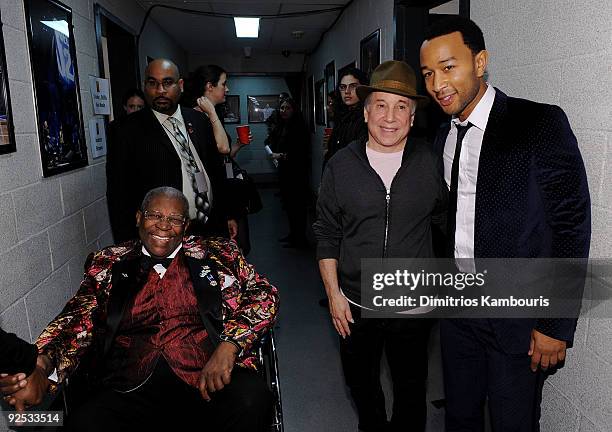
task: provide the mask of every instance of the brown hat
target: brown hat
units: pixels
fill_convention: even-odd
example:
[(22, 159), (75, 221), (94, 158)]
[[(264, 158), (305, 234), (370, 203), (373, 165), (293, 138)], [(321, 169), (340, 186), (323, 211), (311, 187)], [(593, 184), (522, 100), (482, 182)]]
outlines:
[(357, 95), (361, 101), (365, 101), (365, 99), (371, 92), (385, 92), (404, 96), (416, 100), (418, 104), (425, 105), (429, 100), (428, 96), (419, 95), (416, 90), (416, 76), (414, 70), (406, 62), (391, 60), (383, 63), (376, 67), (372, 74), (369, 86), (362, 85), (357, 87), (356, 91)]

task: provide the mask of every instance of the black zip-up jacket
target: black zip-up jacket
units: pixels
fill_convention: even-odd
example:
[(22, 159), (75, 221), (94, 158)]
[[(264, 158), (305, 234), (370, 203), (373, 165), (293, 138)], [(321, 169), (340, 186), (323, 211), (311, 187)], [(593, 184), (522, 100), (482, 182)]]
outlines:
[(371, 166), (366, 155), (366, 140), (354, 141), (331, 158), (324, 173), (317, 205), (317, 219), (313, 226), (317, 242), (317, 260), (332, 258), (338, 260), (338, 275), (340, 287), (345, 295), (352, 301), (359, 303), (361, 296), (360, 292), (361, 278), (360, 262), (361, 258), (421, 258), (434, 257), (432, 238), (432, 227), (445, 231), (448, 190), (440, 173), (436, 157), (427, 144), (409, 140), (404, 149), (401, 166), (387, 191), (382, 180)]

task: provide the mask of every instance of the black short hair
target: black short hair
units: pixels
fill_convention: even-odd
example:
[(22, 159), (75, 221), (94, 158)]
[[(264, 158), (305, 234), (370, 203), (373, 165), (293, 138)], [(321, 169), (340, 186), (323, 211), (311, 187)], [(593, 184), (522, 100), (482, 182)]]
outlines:
[(136, 96), (140, 97), (144, 102), (145, 100), (145, 96), (143, 92), (140, 89), (136, 88), (129, 88), (124, 94), (122, 98), (122, 106), (127, 106), (128, 101), (131, 97)]
[(473, 54), (476, 55), (481, 51), (486, 49), (483, 33), (476, 23), (469, 19), (458, 15), (454, 15), (439, 19), (429, 26), (425, 34), (425, 40), (430, 40), (434, 38), (456, 32), (460, 32), (462, 36), (464, 44), (469, 47)]
[(339, 74), (338, 79), (337, 89), (339, 89), (340, 82), (342, 78), (348, 75), (351, 75), (358, 80), (361, 85), (369, 85), (369, 79), (367, 73), (355, 67), (351, 67), (346, 69), (345, 69)]

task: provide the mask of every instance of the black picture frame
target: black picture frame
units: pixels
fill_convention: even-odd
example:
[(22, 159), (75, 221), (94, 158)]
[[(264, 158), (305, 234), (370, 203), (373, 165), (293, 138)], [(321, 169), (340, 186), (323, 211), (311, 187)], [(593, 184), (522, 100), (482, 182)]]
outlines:
[(307, 90), (308, 112), (308, 117), (309, 125), (311, 133), (313, 133), (316, 131), (315, 120), (315, 107), (314, 84), (314, 76), (310, 75), (307, 80)]
[(380, 63), (380, 29), (378, 29), (367, 36), (360, 41), (360, 69), (370, 77), (373, 71)]
[(325, 97), (326, 105), (325, 103), (326, 111), (326, 125), (330, 128), (331, 117), (333, 116), (329, 115), (327, 108), (328, 108), (327, 100), (329, 96), (332, 95), (335, 90), (336, 86), (336, 76), (335, 63), (333, 60), (327, 64), (325, 68)]
[(237, 124), (241, 123), (240, 100), (240, 95), (227, 95), (224, 105), (223, 118), (224, 124)]
[(325, 111), (326, 107), (325, 86), (325, 80), (326, 79), (322, 78), (315, 83), (315, 119), (316, 125), (326, 126)]
[(11, 153), (16, 151), (16, 147), (14, 125), (12, 113), (8, 76), (2, 27), (1, 16), (0, 17), (0, 154), (4, 154)]
[(88, 162), (87, 148), (82, 117), (77, 61), (72, 20), (72, 9), (56, 0), (24, 0), (28, 43), (34, 88), (36, 119), (40, 145), (43, 174), (44, 178), (86, 166)]
[(278, 107), (278, 102), (279, 96), (277, 95), (247, 95), (248, 123), (264, 123), (267, 119)]

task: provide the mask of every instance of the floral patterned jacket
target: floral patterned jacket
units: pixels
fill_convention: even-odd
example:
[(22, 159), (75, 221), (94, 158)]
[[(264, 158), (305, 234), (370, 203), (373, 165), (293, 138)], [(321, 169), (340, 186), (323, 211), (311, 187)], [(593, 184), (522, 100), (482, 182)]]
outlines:
[[(183, 252), (187, 258), (213, 263), (216, 268), (216, 281), (210, 284), (221, 289), (221, 320), (223, 327), (220, 336), (240, 346), (241, 350), (235, 365), (256, 370), (258, 366), (255, 344), (273, 327), (278, 308), (278, 290), (267, 279), (256, 272), (253, 266), (247, 263), (236, 244), (232, 241), (220, 238), (204, 238), (191, 236), (183, 239)], [(79, 362), (92, 346), (98, 346), (100, 342), (95, 340), (105, 334), (103, 328), (107, 327), (108, 305), (113, 286), (112, 280), (113, 266), (123, 261), (138, 259), (142, 256), (142, 242), (131, 241), (118, 245), (105, 248), (95, 253), (88, 263), (83, 280), (78, 291), (61, 312), (43, 331), (36, 342), (40, 353), (48, 355), (56, 368), (60, 383), (75, 370)]]

